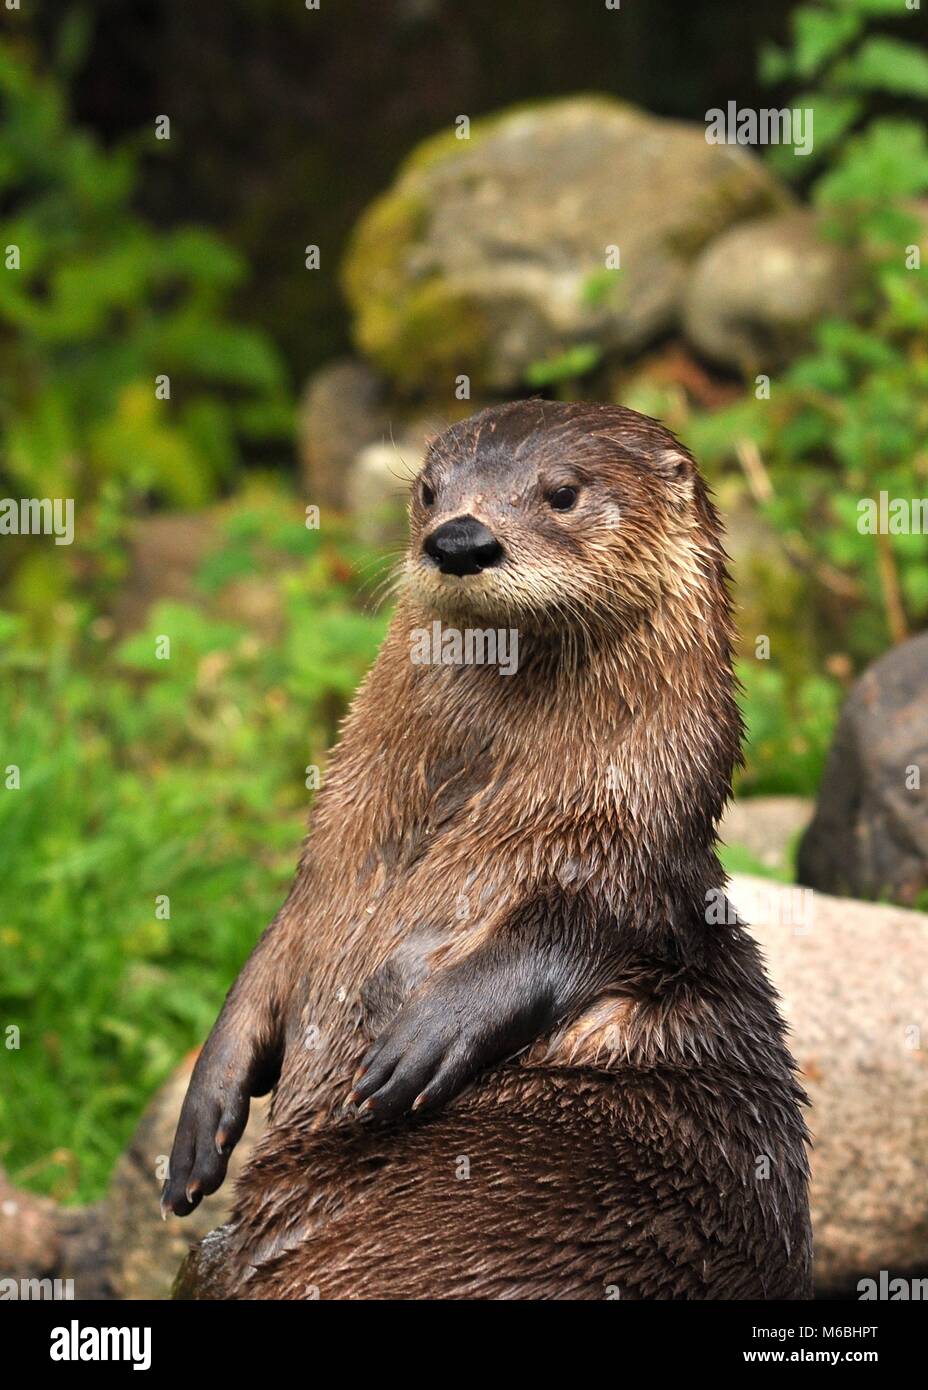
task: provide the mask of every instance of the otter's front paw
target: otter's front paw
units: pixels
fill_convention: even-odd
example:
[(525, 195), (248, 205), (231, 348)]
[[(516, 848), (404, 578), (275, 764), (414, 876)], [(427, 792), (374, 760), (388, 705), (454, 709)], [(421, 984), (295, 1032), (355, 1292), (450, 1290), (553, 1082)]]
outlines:
[(171, 1212), (178, 1216), (188, 1215), (198, 1206), (203, 1197), (217, 1190), (224, 1180), (230, 1155), (245, 1129), (250, 1107), (249, 1089), (244, 1079), (233, 1079), (229, 1069), (206, 1060), (202, 1069), (198, 1063), (184, 1101), (169, 1163), (169, 1175), (162, 1190), (161, 1201), (162, 1217)]
[(459, 1091), (487, 1059), (482, 1054), (479, 1038), (430, 992), (407, 1002), (365, 1055), (355, 1076), (349, 1102), (358, 1105), (361, 1117), (389, 1120), (398, 1118), (406, 1112), (445, 1103)]
[(426, 983), (418, 993), (409, 998), (366, 1054), (355, 1077), (349, 1101), (359, 1105), (362, 1117), (393, 1120), (407, 1111), (440, 1106), (457, 1094), (483, 1067), (511, 1055), (550, 1027), (555, 1018), (552, 995), (543, 974), (512, 968), (502, 953), (477, 954)]

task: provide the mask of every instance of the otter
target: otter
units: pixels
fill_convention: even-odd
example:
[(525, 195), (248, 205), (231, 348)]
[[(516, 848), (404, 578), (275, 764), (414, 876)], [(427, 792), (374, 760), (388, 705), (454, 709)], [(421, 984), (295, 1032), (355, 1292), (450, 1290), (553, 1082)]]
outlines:
[[(487, 409), (434, 438), (410, 496), (410, 542), (394, 617), (379, 657), (351, 707), (323, 784), (291, 894), (242, 970), (199, 1057), (181, 1113), (162, 1208), (183, 1216), (220, 1185), (253, 1097), (275, 1088), (271, 1124), (240, 1181), (232, 1217), (192, 1252), (180, 1277), (178, 1296), (228, 1298), (786, 1299), (810, 1296), (811, 1251), (804, 1100), (756, 944), (727, 905), (715, 838), (743, 738), (732, 665), (733, 630), (720, 519), (690, 452), (660, 423), (618, 406), (529, 400)], [(519, 638), (518, 669), (505, 676), (491, 664), (412, 661), (410, 636), (438, 622), (459, 629), (514, 628)]]

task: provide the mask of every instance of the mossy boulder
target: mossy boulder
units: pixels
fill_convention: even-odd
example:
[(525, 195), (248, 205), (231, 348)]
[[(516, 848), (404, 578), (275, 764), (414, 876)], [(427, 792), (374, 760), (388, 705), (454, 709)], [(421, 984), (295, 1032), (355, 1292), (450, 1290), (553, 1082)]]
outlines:
[(583, 344), (601, 353), (635, 351), (678, 323), (689, 266), (712, 239), (735, 222), (788, 206), (788, 196), (759, 161), (741, 148), (706, 144), (704, 127), (655, 118), (632, 106), (607, 97), (582, 96), (514, 109), (474, 122), (466, 140), (449, 131), (427, 140), (406, 160), (393, 186), (361, 216), (343, 263), (343, 285), (352, 308), (356, 341), (360, 350), (401, 386), (443, 393), (452, 390), (456, 376), (465, 372), (476, 389), (504, 390), (530, 381), (533, 366), (556, 359)]

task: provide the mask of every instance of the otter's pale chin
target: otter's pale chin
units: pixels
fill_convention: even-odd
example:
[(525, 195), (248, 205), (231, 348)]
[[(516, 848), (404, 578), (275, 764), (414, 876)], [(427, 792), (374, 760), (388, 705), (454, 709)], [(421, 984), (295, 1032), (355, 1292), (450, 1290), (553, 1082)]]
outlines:
[(459, 576), (443, 575), (435, 567), (408, 561), (405, 573), (405, 584), (407, 591), (415, 601), (438, 618), (462, 621), (471, 620), (485, 622), (505, 616), (507, 609), (506, 597), (495, 570), (486, 570), (474, 575)]

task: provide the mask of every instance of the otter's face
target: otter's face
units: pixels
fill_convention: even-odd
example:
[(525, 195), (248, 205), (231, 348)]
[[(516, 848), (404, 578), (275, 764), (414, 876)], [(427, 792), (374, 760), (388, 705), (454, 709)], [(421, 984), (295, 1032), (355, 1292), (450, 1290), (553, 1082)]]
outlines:
[(488, 410), (435, 438), (412, 490), (410, 513), (411, 541), (406, 564), (408, 586), (423, 605), (441, 617), (518, 622), (532, 628), (620, 626), (693, 578), (698, 532), (695, 466), (673, 437), (656, 422), (619, 407), (563, 404), (533, 401)]

